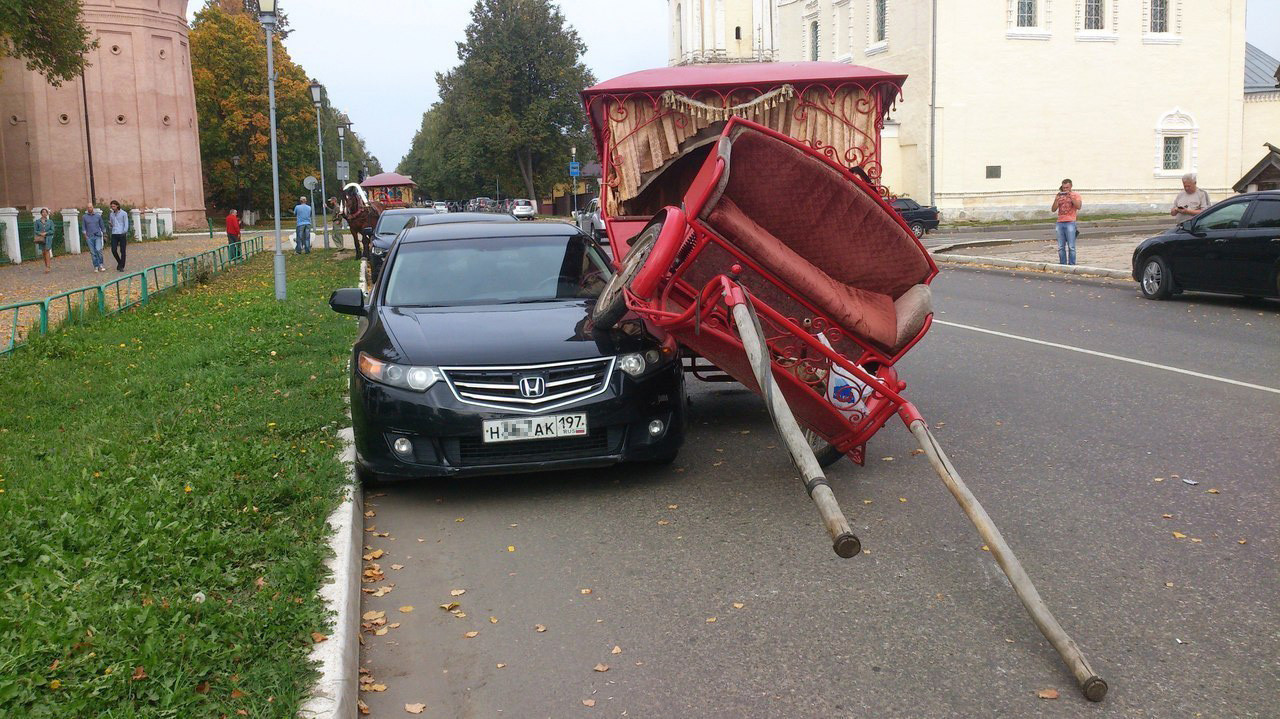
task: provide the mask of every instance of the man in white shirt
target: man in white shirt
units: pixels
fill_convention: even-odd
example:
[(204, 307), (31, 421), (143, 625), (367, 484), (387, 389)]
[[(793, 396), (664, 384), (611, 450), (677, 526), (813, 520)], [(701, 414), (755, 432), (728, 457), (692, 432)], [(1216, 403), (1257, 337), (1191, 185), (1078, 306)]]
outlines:
[(1211, 203), (1207, 192), (1197, 187), (1197, 178), (1195, 173), (1187, 173), (1182, 177), (1183, 191), (1177, 195), (1170, 212), (1171, 216), (1177, 217), (1181, 216), (1190, 217), (1198, 214), (1207, 208)]

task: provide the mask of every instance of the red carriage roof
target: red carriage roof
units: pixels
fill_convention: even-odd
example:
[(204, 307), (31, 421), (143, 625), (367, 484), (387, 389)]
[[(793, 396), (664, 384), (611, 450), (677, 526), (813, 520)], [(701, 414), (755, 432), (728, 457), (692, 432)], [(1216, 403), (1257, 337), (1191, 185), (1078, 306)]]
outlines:
[(849, 82), (870, 85), (886, 81), (900, 87), (907, 77), (862, 66), (833, 62), (781, 62), (777, 63), (724, 63), (654, 68), (631, 73), (608, 80), (582, 91), (584, 102), (597, 95), (660, 90), (693, 90), (739, 86), (748, 86), (765, 88), (785, 84), (832, 84)]
[(381, 187), (411, 185), (416, 186), (416, 183), (412, 181), (409, 177), (393, 172), (386, 172), (368, 177), (361, 183), (361, 187)]

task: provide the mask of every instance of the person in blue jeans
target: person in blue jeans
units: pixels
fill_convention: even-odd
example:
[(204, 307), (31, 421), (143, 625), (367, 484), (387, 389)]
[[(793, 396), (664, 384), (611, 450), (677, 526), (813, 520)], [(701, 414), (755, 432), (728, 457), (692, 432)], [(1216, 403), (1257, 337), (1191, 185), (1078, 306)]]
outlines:
[(90, 205), (83, 216), (82, 225), (83, 233), (90, 252), (93, 266), (95, 272), (106, 272), (102, 251), (103, 247), (105, 229), (103, 215), (94, 206)]
[(1050, 208), (1057, 213), (1056, 233), (1059, 258), (1059, 264), (1076, 265), (1077, 211), (1082, 207), (1082, 201), (1080, 195), (1072, 191), (1073, 184), (1070, 179), (1064, 179), (1060, 185), (1060, 189)]
[(311, 249), (310, 242), (310, 234), (312, 219), (312, 209), (306, 197), (300, 197), (300, 202), (294, 209), (296, 219), (295, 254), (310, 253)]

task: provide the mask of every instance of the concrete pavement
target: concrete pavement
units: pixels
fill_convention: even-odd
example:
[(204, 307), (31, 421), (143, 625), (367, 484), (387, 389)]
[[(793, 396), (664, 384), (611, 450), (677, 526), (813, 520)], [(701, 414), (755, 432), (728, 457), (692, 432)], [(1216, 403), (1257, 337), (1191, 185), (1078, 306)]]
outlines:
[[(405, 703), (425, 703), (424, 716), (810, 717), (1033, 716), (1268, 716), (1278, 700), (1275, 513), (1280, 460), (1274, 449), (1280, 402), (1276, 394), (976, 332), (984, 328), (1275, 387), (1280, 370), (1278, 305), (1192, 294), (1162, 303), (1141, 300), (1133, 283), (949, 269), (934, 284), (938, 324), (901, 366), (914, 399), (1062, 622), (1112, 687), (1103, 705), (1087, 705), (962, 515), (900, 426), (889, 426), (872, 441), (864, 469), (843, 461), (832, 471), (833, 486), (869, 553), (848, 561), (835, 557), (757, 398), (739, 388), (692, 383), (692, 437), (674, 466), (391, 486), (367, 494), (366, 552), (376, 551), (385, 579), (364, 588), (394, 586), (380, 597), (364, 594), (364, 611), (385, 611), (384, 634), (366, 633), (362, 665), (385, 691), (362, 693), (374, 716), (403, 716)], [(1047, 687), (1062, 692), (1057, 701), (1036, 698)]]

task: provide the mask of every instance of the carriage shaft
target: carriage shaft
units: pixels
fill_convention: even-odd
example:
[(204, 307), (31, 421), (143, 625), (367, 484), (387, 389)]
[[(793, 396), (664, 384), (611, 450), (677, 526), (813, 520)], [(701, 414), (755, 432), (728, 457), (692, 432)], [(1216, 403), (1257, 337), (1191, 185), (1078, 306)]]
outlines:
[(771, 372), (772, 366), (766, 354), (767, 349), (757, 321), (739, 288), (726, 286), (725, 299), (732, 309), (737, 330), (775, 427), (800, 470), (806, 487), (833, 542), (833, 549), (840, 556), (846, 558), (856, 556), (861, 550), (860, 542), (853, 532), (836, 499), (815, 456)]
[(936, 472), (973, 524), (1013, 587), (1016, 594), (1033, 621), (1069, 667), (1086, 698), (1095, 702), (1103, 700), (1108, 688), (1106, 682), (1097, 675), (1074, 640), (1068, 635), (1049, 610), (1022, 566), (987, 513), (965, 484), (923, 420), (912, 409), (903, 416), (909, 421), (908, 427)]

